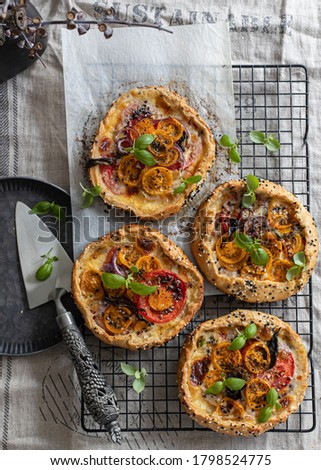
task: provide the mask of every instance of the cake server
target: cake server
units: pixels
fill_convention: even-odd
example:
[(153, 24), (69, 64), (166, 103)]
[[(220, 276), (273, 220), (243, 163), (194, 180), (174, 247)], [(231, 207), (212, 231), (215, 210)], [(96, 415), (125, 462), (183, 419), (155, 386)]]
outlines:
[[(57, 239), (42, 220), (36, 215), (31, 213), (31, 208), (19, 201), (16, 205), (15, 217), (16, 225), (16, 235), (21, 269), (25, 286), (29, 308), (32, 309), (51, 300), (55, 302), (57, 313), (57, 322), (69, 351), (73, 363), (75, 367), (85, 403), (94, 420), (101, 425), (109, 432), (113, 441), (119, 443), (121, 442), (121, 431), (118, 421), (119, 409), (114, 391), (107, 382), (105, 377), (98, 368), (92, 356), (85, 343), (81, 333), (71, 313), (66, 310), (61, 301), (62, 296), (71, 290), (71, 273), (74, 264)], [(53, 269), (49, 278), (43, 281), (38, 281), (34, 275), (43, 261), (42, 256), (50, 251), (50, 257), (58, 257), (57, 261), (53, 263)]]

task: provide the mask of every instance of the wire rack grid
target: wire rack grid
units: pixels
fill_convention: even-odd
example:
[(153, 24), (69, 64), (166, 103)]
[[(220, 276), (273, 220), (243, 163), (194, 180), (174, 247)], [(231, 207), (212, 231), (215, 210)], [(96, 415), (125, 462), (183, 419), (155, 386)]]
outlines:
[[(94, 353), (100, 368), (114, 389), (118, 399), (120, 410), (119, 422), (123, 431), (171, 431), (206, 430), (193, 421), (181, 408), (178, 397), (176, 379), (177, 363), (181, 349), (187, 336), (200, 322), (226, 314), (238, 308), (246, 308), (274, 314), (288, 323), (302, 337), (308, 352), (311, 372), (307, 391), (304, 399), (298, 411), (290, 416), (287, 422), (268, 432), (311, 432), (315, 427), (315, 397), (312, 355), (313, 338), (312, 311), (312, 284), (311, 279), (303, 290), (289, 299), (271, 304), (247, 304), (223, 295), (206, 297), (201, 310), (194, 320), (173, 340), (162, 347), (147, 351), (129, 351), (107, 346), (99, 341), (85, 328), (85, 341)], [(308, 88), (307, 71), (303, 65), (233, 65), (233, 78), (237, 134), (240, 139), (240, 150), (242, 155), (241, 172), (242, 177), (249, 173), (281, 184), (299, 198), (309, 210), (309, 162), (307, 138), (308, 128)], [(140, 370), (143, 366), (148, 374), (144, 392), (139, 395), (132, 390), (131, 383), (132, 379), (124, 375), (120, 368), (121, 361), (135, 364)], [(265, 147), (253, 144), (247, 136), (252, 129), (260, 130), (266, 134), (274, 134), (281, 144), (281, 150), (276, 154), (270, 155)], [(98, 433), (105, 431), (93, 421), (82, 401), (82, 426), (85, 431)]]

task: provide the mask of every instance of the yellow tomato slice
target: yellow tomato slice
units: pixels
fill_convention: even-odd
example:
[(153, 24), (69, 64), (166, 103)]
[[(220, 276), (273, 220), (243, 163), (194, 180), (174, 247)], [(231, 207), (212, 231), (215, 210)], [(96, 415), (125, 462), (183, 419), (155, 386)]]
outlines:
[(222, 371), (217, 369), (213, 369), (209, 371), (208, 371), (203, 381), (203, 385), (206, 390), (218, 381), (222, 381), (223, 379), (222, 375)]
[(293, 263), (288, 260), (280, 259), (273, 262), (269, 273), (269, 279), (276, 282), (285, 282), (287, 281), (286, 276), (288, 269), (290, 269), (293, 265)]
[(156, 157), (161, 157), (166, 155), (168, 151), (168, 150), (173, 144), (173, 140), (170, 138), (165, 134), (160, 131), (153, 132), (155, 137), (154, 141), (146, 148)]
[(263, 247), (266, 247), (271, 253), (273, 257), (273, 259), (276, 259), (280, 257), (282, 252), (284, 251), (284, 248), (282, 243), (283, 242), (278, 239), (277, 235), (272, 232), (267, 232), (263, 235), (262, 239), (262, 243)]
[(134, 126), (134, 127), (140, 135), (147, 134), (154, 134), (155, 132), (155, 128), (153, 122), (150, 118), (143, 118), (143, 119), (137, 122)]
[(134, 265), (136, 265), (136, 263), (143, 253), (141, 249), (135, 245), (129, 244), (128, 244), (121, 246), (121, 247), (118, 254), (118, 261), (123, 265), (129, 268), (130, 268)]
[(142, 185), (145, 192), (151, 195), (157, 195), (168, 194), (172, 189), (173, 177), (171, 171), (164, 167), (156, 166), (144, 172), (142, 179)]
[(101, 279), (101, 275), (100, 272), (93, 270), (86, 270), (81, 277), (80, 284), (80, 288), (84, 296), (88, 297), (93, 300), (101, 300), (104, 296), (104, 291)]
[(104, 286), (104, 290), (106, 294), (109, 299), (116, 299), (122, 297), (125, 291), (125, 287), (123, 286), (117, 289), (112, 289)]
[(270, 201), (268, 209), (268, 218), (272, 226), (279, 230), (283, 230), (291, 227), (293, 220), (293, 210), (292, 206), (288, 203), (275, 198)]
[(115, 334), (119, 334), (124, 332), (129, 327), (132, 322), (132, 315), (131, 311), (127, 307), (119, 305), (109, 305), (105, 311), (103, 317), (105, 327), (108, 332)]
[(148, 302), (151, 308), (157, 311), (161, 311), (169, 309), (173, 304), (173, 298), (171, 293), (165, 288), (159, 288), (161, 287), (157, 288), (155, 292), (154, 292), (148, 296)]
[(155, 257), (150, 255), (144, 255), (146, 256), (141, 256), (136, 263), (136, 266), (141, 270), (145, 272), (161, 269), (161, 264), (159, 260)]
[(271, 386), (265, 381), (259, 378), (253, 378), (247, 382), (245, 390), (245, 395), (248, 406), (253, 410), (258, 410), (266, 406), (266, 396)]
[(215, 248), (216, 248), (216, 253), (218, 258), (220, 262), (226, 269), (231, 270), (237, 270), (241, 268), (248, 257), (248, 253), (243, 249), (237, 246), (234, 241), (227, 241), (229, 237), (228, 234), (225, 234), (217, 240)]
[(169, 117), (162, 120), (158, 123), (157, 130), (161, 131), (174, 141), (178, 141), (182, 136), (184, 131), (184, 126), (176, 119), (172, 117)]
[(224, 371), (228, 371), (233, 370), (240, 365), (242, 358), (241, 352), (238, 350), (233, 351), (229, 349), (231, 342), (222, 342), (214, 347), (212, 354), (212, 362), (215, 367), (220, 370)]
[(255, 374), (262, 372), (268, 368), (271, 360), (270, 353), (268, 348), (264, 342), (260, 341), (255, 341), (245, 346), (243, 353), (243, 359), (245, 367), (251, 372)]
[(290, 231), (283, 232), (284, 239), (284, 243), (286, 247), (287, 252), (287, 256), (291, 259), (293, 259), (293, 256), (297, 253), (301, 251), (304, 251), (305, 243), (303, 238), (300, 234), (300, 233), (289, 230)]
[(264, 248), (268, 255), (268, 261), (266, 265), (264, 266), (259, 266), (253, 263), (250, 257), (248, 257), (246, 264), (242, 267), (241, 272), (241, 276), (246, 278), (250, 278), (261, 279), (263, 275), (267, 273), (269, 275), (271, 268), (273, 260), (272, 254), (271, 253), (268, 249)]
[(140, 183), (142, 170), (137, 159), (131, 154), (122, 158), (119, 164), (117, 171), (119, 181), (129, 186), (136, 186)]
[(223, 418), (230, 420), (238, 420), (243, 416), (244, 412), (244, 407), (238, 402), (228, 397), (224, 397), (219, 403), (216, 409), (216, 412)]
[(154, 157), (159, 165), (167, 167), (172, 165), (178, 160), (179, 154), (179, 150), (173, 146), (169, 148), (165, 154), (166, 155), (160, 156), (158, 155)]

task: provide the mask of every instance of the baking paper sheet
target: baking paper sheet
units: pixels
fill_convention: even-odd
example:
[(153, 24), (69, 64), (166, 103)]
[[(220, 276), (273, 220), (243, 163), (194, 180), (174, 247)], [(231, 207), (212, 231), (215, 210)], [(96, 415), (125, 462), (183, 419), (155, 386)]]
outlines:
[[(215, 186), (238, 175), (236, 166), (230, 163), (226, 150), (218, 148), (216, 162), (201, 191), (191, 197), (186, 206), (176, 215), (157, 222), (138, 221), (136, 217), (124, 211), (106, 206), (98, 196), (90, 209), (81, 209), (82, 191), (79, 182), (88, 187), (84, 165), (84, 160), (88, 155), (91, 141), (97, 131), (99, 123), (112, 103), (120, 94), (138, 86), (162, 85), (174, 90), (185, 97), (190, 105), (195, 108), (210, 126), (217, 141), (224, 132), (234, 137), (235, 131), (234, 102), (229, 36), (227, 23), (180, 26), (172, 28), (173, 34), (157, 30), (140, 27), (115, 29), (111, 39), (106, 40), (98, 30), (92, 30), (80, 38), (76, 33), (62, 30), (64, 73), (70, 183), (74, 230), (74, 256), (78, 257), (85, 245), (108, 232), (119, 228), (125, 223), (142, 223), (153, 226), (178, 243), (195, 265), (190, 248), (190, 229), (199, 205), (213, 190)], [(205, 295), (220, 294), (218, 290), (206, 282)]]

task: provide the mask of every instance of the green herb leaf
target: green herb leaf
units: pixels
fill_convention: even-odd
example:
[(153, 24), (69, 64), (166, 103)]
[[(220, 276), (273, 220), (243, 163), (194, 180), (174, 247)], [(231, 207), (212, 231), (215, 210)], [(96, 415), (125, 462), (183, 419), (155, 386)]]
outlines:
[(264, 144), (269, 151), (274, 152), (279, 150), (280, 148), (280, 144), (278, 140), (273, 137), (272, 135), (268, 137), (264, 143)]
[(296, 265), (301, 267), (305, 267), (306, 265), (306, 260), (305, 255), (303, 251), (297, 253), (293, 256), (293, 260), (295, 264)]
[(252, 141), (253, 142), (259, 144), (261, 143), (262, 145), (265, 141), (265, 136), (263, 132), (257, 131), (256, 132), (255, 130), (250, 132), (250, 138)]
[(235, 145), (232, 141), (230, 136), (225, 134), (221, 136), (220, 143), (223, 147), (233, 147), (231, 146)]
[(237, 243), (235, 244), (241, 248), (246, 250), (247, 251), (251, 249), (254, 243), (253, 238), (250, 237), (244, 233), (236, 231), (234, 237), (234, 242)]
[(186, 188), (186, 186), (187, 186), (185, 182), (183, 182), (174, 190), (174, 194), (179, 194), (184, 192)]
[(129, 376), (135, 376), (137, 369), (135, 366), (125, 363), (121, 363), (120, 365), (123, 372), (124, 373)]
[(194, 175), (190, 177), (189, 177), (184, 180), (185, 183), (190, 184), (194, 184), (200, 182), (202, 180), (202, 176), (200, 175)]
[(132, 265), (130, 269), (131, 272), (133, 273), (137, 273), (139, 272), (139, 268), (137, 266), (133, 265)]
[(224, 385), (228, 388), (233, 391), (237, 391), (241, 389), (245, 386), (246, 382), (246, 381), (240, 378), (232, 377), (230, 377), (224, 381)]
[(276, 390), (272, 386), (268, 392), (266, 398), (266, 403), (272, 407), (277, 403), (278, 398), (278, 394)]
[(241, 161), (241, 157), (239, 153), (236, 148), (237, 147), (232, 147), (229, 152), (230, 160), (234, 163), (240, 163)]
[(232, 342), (229, 347), (229, 350), (233, 351), (242, 349), (246, 343), (246, 338), (242, 334), (238, 336), (237, 336)]
[(138, 161), (139, 159), (139, 161), (147, 166), (152, 166), (157, 164), (157, 162), (153, 155), (148, 151), (144, 149), (134, 149), (133, 152), (133, 154)]
[(246, 176), (246, 180), (247, 186), (249, 191), (254, 192), (259, 186), (259, 179), (254, 175), (250, 174)]
[(155, 140), (155, 136), (152, 134), (143, 134), (142, 136), (138, 137), (136, 141), (134, 143), (134, 148), (140, 150), (145, 149)]
[(286, 272), (286, 277), (287, 281), (290, 281), (295, 277), (299, 275), (301, 271), (301, 267), (297, 265), (294, 266), (288, 269), (287, 274)]
[(52, 272), (53, 268), (53, 262), (59, 261), (57, 260), (59, 259), (55, 256), (51, 257), (50, 254), (52, 250), (52, 247), (46, 254), (42, 255), (41, 254), (41, 258), (44, 258), (46, 261), (40, 266), (36, 272), (35, 277), (38, 281), (43, 281), (47, 280), (50, 276)]
[(30, 212), (32, 214), (42, 215), (48, 213), (51, 207), (51, 203), (47, 201), (41, 201), (33, 206)]
[(80, 185), (83, 190), (82, 196), (83, 198), (83, 202), (81, 206), (81, 208), (89, 208), (93, 203), (94, 197), (96, 197), (100, 194), (102, 190), (100, 186), (98, 185), (95, 186), (89, 189), (87, 189), (83, 186), (81, 182), (80, 181)]
[(127, 280), (123, 277), (117, 274), (108, 273), (104, 273), (101, 275), (101, 279), (104, 285), (108, 288), (113, 289), (117, 289), (125, 285)]
[(135, 377), (135, 378), (139, 379), (141, 377), (141, 373), (137, 370), (136, 370), (134, 375)]
[(250, 254), (252, 262), (257, 265), (260, 266), (265, 266), (267, 263), (269, 258), (267, 253), (262, 247), (258, 247), (251, 250)]
[(246, 327), (243, 332), (244, 337), (247, 339), (249, 339), (255, 336), (257, 332), (257, 326), (253, 323), (252, 323)]
[(282, 406), (278, 401), (275, 405), (275, 408), (277, 411), (281, 409), (282, 407)]
[(242, 207), (247, 208), (251, 208), (254, 204), (256, 200), (256, 195), (253, 193), (244, 193), (242, 197)]
[(268, 421), (271, 417), (273, 412), (273, 408), (271, 406), (267, 406), (260, 410), (258, 417), (258, 421), (261, 423), (264, 423)]
[(208, 388), (205, 392), (206, 395), (210, 394), (213, 395), (217, 395), (221, 393), (224, 388), (224, 384), (222, 381), (218, 381), (216, 382)]
[(156, 291), (157, 287), (158, 286), (148, 286), (144, 284), (136, 282), (130, 282), (129, 287), (133, 292), (137, 294), (142, 296), (146, 296), (151, 294)]
[(59, 220), (62, 221), (66, 220), (64, 219), (66, 218), (64, 209), (59, 205), (54, 203), (52, 203), (50, 209), (50, 213)]
[(141, 393), (144, 390), (145, 386), (145, 378), (142, 376), (139, 377), (141, 378), (135, 378), (135, 380), (133, 382), (133, 388), (137, 393)]
[(102, 191), (102, 188), (98, 185), (94, 186), (90, 191), (90, 194), (94, 197), (96, 197), (100, 195)]
[(143, 367), (141, 370), (141, 374), (144, 378), (147, 374), (147, 372), (145, 368)]

